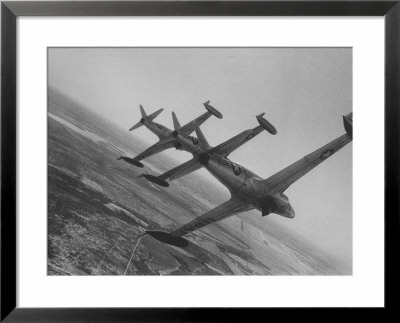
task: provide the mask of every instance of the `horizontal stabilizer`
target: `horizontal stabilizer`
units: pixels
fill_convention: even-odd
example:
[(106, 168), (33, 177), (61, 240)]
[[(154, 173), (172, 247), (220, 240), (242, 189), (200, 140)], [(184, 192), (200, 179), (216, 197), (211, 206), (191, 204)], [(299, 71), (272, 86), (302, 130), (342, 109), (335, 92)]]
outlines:
[(136, 129), (144, 125), (145, 121), (151, 121), (155, 119), (163, 110), (164, 109), (160, 109), (153, 113), (148, 116), (147, 115), (142, 105), (140, 105), (141, 116), (142, 116), (141, 120), (136, 124), (129, 129), (129, 131), (135, 130)]
[(223, 117), (223, 116), (217, 109), (213, 107), (209, 104), (210, 102), (210, 100), (206, 101), (208, 102), (203, 103), (204, 106), (208, 111), (209, 112), (216, 117), (220, 119), (224, 118)]
[(143, 126), (143, 122), (141, 121), (139, 121), (139, 122), (130, 128), (129, 131), (135, 130), (136, 129), (142, 126)]
[(158, 110), (151, 114), (147, 117), (147, 120), (152, 121), (165, 109), (162, 108)]
[(142, 163), (133, 159), (128, 157), (121, 156), (116, 160), (121, 160), (121, 159), (128, 163), (133, 165), (137, 167), (143, 168), (145, 166)]
[(262, 127), (268, 132), (273, 135), (277, 134), (277, 131), (275, 127), (269, 122), (264, 118), (262, 117), (266, 114), (265, 113), (259, 114), (261, 115), (256, 116), (257, 120), (259, 123), (261, 127)]
[(352, 133), (353, 128), (352, 121), (352, 113), (349, 114), (343, 117), (343, 121), (345, 130), (348, 136), (352, 139), (353, 134)]
[(147, 117), (147, 115), (142, 105), (140, 103), (139, 107), (140, 106), (141, 115), (142, 117), (139, 122), (130, 128), (129, 131), (135, 130), (136, 129), (144, 125), (145, 120)]

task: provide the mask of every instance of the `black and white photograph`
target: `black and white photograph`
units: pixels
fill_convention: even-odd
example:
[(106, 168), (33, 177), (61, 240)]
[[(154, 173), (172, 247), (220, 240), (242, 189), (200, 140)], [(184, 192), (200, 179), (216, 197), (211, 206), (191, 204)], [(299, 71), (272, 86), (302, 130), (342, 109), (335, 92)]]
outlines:
[(47, 276), (118, 275), (216, 275), (332, 276), (353, 274), (353, 169), (352, 154), (353, 124), (352, 83), (353, 55), (351, 47), (48, 47), (47, 52), (47, 196)]

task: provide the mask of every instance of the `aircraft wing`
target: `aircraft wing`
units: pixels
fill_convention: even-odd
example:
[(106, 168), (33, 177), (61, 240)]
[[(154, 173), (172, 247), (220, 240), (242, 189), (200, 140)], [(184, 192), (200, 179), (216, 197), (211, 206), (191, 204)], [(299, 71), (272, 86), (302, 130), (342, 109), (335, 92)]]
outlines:
[(151, 146), (147, 149), (132, 159), (135, 161), (139, 161), (146, 158), (170, 148), (174, 147), (175, 143), (175, 138), (165, 138), (167, 139), (163, 139)]
[(205, 122), (212, 114), (208, 112), (206, 112), (204, 113), (192, 121), (180, 128), (180, 133), (185, 135), (189, 135), (194, 132), (196, 126), (199, 126)]
[(277, 173), (269, 178), (263, 181), (268, 187), (280, 192), (284, 191), (292, 184), (325, 160), (353, 140), (351, 138), (348, 134), (345, 134), (327, 144), (282, 170)]
[(205, 213), (199, 217), (177, 229), (170, 234), (176, 236), (183, 236), (190, 232), (197, 230), (211, 223), (219, 221), (236, 214), (252, 209), (253, 207), (238, 198), (233, 196), (230, 200)]
[(224, 158), (228, 157), (228, 155), (234, 151), (253, 138), (264, 130), (263, 126), (258, 126), (253, 129), (246, 130), (230, 139), (216, 146), (210, 150), (210, 153), (214, 153), (224, 157)]
[(166, 180), (168, 179), (171, 181), (179, 178), (197, 170), (204, 166), (197, 161), (198, 160), (194, 158), (174, 168), (159, 176), (158, 175), (158, 179), (162, 180)]
[(169, 183), (165, 180), (169, 179), (171, 181), (177, 179), (181, 177), (197, 170), (203, 166), (194, 158), (176, 167), (157, 177), (157, 176), (146, 174), (144, 174), (140, 175), (153, 183), (163, 187), (168, 187)]

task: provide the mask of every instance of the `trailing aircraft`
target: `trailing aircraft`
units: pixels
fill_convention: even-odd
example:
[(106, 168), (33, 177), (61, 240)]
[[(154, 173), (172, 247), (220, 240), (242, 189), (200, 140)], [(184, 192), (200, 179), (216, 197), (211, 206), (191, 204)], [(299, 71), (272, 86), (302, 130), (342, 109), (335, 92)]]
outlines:
[[(288, 187), (335, 153), (352, 141), (352, 113), (342, 117), (346, 133), (330, 142), (268, 178), (264, 179), (242, 166), (230, 161), (225, 155), (216, 153), (209, 145), (199, 127), (195, 128), (202, 152), (193, 153), (194, 158), (190, 161), (179, 166), (158, 177), (145, 177), (155, 183), (164, 187), (167, 179), (172, 180), (184, 175), (200, 167), (204, 167), (216, 178), (230, 190), (231, 199), (218, 206), (171, 232), (150, 230), (145, 233), (162, 242), (179, 247), (188, 247), (189, 241), (182, 237), (189, 233), (226, 218), (252, 209), (260, 210), (262, 217), (272, 213), (288, 218), (295, 218), (295, 213), (287, 197), (284, 193)], [(274, 126), (259, 121), (261, 126)]]
[(141, 168), (145, 166), (139, 161), (170, 148), (182, 149), (184, 150), (187, 148), (181, 144), (178, 137), (181, 137), (189, 139), (193, 141), (195, 138), (189, 135), (194, 132), (196, 126), (200, 126), (212, 115), (222, 120), (222, 114), (216, 109), (210, 105), (210, 101), (203, 103), (203, 104), (207, 111), (192, 121), (183, 126), (180, 125), (175, 113), (172, 113), (174, 124), (174, 131), (173, 131), (162, 125), (153, 121), (164, 109), (160, 109), (149, 115), (147, 115), (142, 105), (140, 105), (140, 109), (142, 117), (139, 122), (130, 128), (129, 132), (143, 126), (147, 127), (148, 129), (159, 137), (159, 141), (135, 157), (133, 158), (121, 156), (117, 160), (123, 160), (128, 163)]
[(265, 130), (274, 136), (277, 132), (274, 126), (264, 118), (264, 112), (256, 117), (259, 124), (256, 128), (246, 130), (218, 145), (214, 147), (210, 147), (200, 129), (196, 129), (197, 137), (199, 138), (179, 136), (177, 138), (182, 146), (186, 148), (185, 150), (190, 152), (193, 154), (193, 158), (187, 162), (184, 163), (159, 176), (145, 174), (139, 175), (160, 186), (167, 187), (170, 185), (166, 180), (172, 181), (197, 170), (205, 166), (201, 161), (209, 155), (215, 155), (226, 159), (231, 153), (256, 136), (264, 130)]

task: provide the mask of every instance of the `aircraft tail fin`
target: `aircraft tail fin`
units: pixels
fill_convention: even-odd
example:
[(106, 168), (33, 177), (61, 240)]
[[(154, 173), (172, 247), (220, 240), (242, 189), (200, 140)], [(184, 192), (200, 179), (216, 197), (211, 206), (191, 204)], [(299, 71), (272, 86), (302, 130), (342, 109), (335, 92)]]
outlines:
[(147, 116), (147, 115), (142, 105), (140, 103), (139, 107), (140, 105), (140, 109), (142, 118), (146, 118)]
[(174, 126), (174, 131), (175, 129), (177, 131), (181, 129), (181, 126), (175, 113), (173, 111), (172, 113), (173, 122)]
[(160, 109), (149, 115), (147, 115), (142, 105), (140, 103), (140, 107), (141, 115), (142, 117), (140, 121), (129, 129), (129, 131), (135, 130), (136, 129), (144, 125), (145, 121), (151, 121), (157, 117), (163, 110), (164, 109)]
[(349, 115), (343, 116), (343, 121), (345, 130), (348, 136), (352, 139), (353, 134), (352, 132), (353, 128), (353, 124), (352, 113), (347, 114)]
[(129, 129), (129, 131), (131, 131), (136, 129), (144, 125), (143, 124), (142, 120), (141, 119), (140, 121)]
[(197, 125), (196, 125), (195, 129), (197, 137), (201, 146), (203, 150), (207, 151), (210, 150), (211, 147), (205, 137), (203, 133)]

